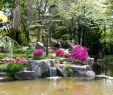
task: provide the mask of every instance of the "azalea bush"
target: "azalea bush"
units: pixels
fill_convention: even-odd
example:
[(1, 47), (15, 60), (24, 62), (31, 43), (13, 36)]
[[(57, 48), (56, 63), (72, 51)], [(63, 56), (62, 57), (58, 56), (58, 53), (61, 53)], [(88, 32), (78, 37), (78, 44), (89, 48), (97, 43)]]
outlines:
[(55, 51), (56, 56), (63, 56), (65, 54), (64, 50), (60, 49), (56, 50)]
[(8, 62), (6, 63), (11, 62), (23, 64), (27, 64), (28, 62), (29, 61), (25, 58), (18, 57), (14, 58), (10, 57), (6, 57), (0, 60), (4, 63)]
[(74, 60), (75, 61), (82, 62), (86, 62), (89, 57), (87, 48), (83, 47), (80, 45), (75, 45), (71, 52), (70, 53), (70, 59)]
[(42, 49), (36, 49), (34, 52), (34, 59), (40, 59), (43, 55), (44, 57), (45, 51)]

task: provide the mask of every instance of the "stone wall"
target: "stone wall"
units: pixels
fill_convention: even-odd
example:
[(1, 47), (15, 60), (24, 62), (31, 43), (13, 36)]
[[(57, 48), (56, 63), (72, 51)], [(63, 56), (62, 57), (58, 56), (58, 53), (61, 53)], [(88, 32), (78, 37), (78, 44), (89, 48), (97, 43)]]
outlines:
[[(48, 59), (46, 60), (39, 60), (41, 61), (33, 60), (29, 60), (29, 66), (31, 71), (35, 71), (36, 72), (38, 77), (49, 77), (50, 75), (50, 61), (56, 62), (55, 59)], [(89, 65), (70, 65), (73, 71), (73, 72), (71, 76), (72, 77), (88, 77), (86, 76), (90, 77), (88, 76), (95, 77), (95, 73), (94, 73)], [(66, 65), (67, 67), (68, 63), (66, 64), (56, 64), (55, 68), (56, 67), (57, 68), (57, 72), (58, 74), (56, 75), (64, 77), (68, 77), (68, 72), (66, 72), (65, 67)]]

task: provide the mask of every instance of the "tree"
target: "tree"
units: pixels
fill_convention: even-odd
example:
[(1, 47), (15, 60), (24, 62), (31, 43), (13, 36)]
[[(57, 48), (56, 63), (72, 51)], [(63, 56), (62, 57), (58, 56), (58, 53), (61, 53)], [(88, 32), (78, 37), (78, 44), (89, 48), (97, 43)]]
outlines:
[[(70, 0), (65, 1), (60, 1), (60, 4), (58, 4), (59, 8), (59, 14), (63, 24), (64, 28), (63, 30), (67, 32), (62, 32), (62, 30), (56, 30), (61, 32), (58, 32), (63, 35), (65, 34), (70, 35), (70, 38), (74, 39), (76, 44), (78, 43), (79, 44), (87, 46), (90, 50), (90, 51), (94, 51), (93, 53), (99, 54), (98, 53), (101, 48), (101, 44), (100, 39), (101, 39), (101, 35), (104, 31), (105, 27), (104, 27), (106, 23), (107, 25), (107, 20), (106, 9), (107, 11), (106, 4), (106, 0), (100, 1), (102, 0), (95, 1), (97, 0), (90, 1), (92, 0), (82, 0), (82, 2), (79, 0)], [(59, 37), (61, 37), (60, 35)], [(94, 50), (95, 49), (97, 50)]]

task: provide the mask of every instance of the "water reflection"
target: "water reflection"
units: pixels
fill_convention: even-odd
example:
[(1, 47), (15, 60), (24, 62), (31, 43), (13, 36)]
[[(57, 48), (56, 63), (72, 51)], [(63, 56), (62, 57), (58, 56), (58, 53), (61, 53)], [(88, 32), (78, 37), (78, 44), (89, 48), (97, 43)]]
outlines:
[[(113, 84), (113, 80), (99, 79), (91, 81), (84, 81), (80, 78), (67, 78), (65, 79), (56, 79), (58, 80), (54, 79), (53, 80), (51, 79), (43, 79), (31, 81), (20, 81), (12, 82), (0, 83), (0, 95), (112, 95)], [(105, 89), (108, 88), (110, 89)]]

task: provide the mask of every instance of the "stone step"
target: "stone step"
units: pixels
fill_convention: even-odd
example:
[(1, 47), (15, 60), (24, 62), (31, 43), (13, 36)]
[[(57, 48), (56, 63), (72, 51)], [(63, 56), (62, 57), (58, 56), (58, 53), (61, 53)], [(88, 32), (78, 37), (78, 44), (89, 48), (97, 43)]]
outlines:
[(4, 77), (0, 77), (0, 82), (5, 80), (5, 78)]
[(7, 74), (4, 72), (0, 72), (0, 77), (2, 77)]

